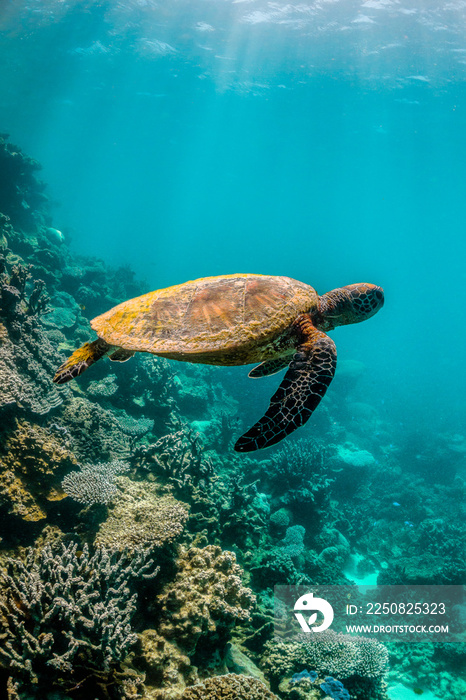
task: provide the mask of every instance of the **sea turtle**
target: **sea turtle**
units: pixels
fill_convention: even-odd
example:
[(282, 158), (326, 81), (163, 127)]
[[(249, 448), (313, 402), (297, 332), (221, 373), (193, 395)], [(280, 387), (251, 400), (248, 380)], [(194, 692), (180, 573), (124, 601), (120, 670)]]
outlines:
[(78, 376), (107, 353), (112, 361), (125, 361), (138, 351), (181, 361), (226, 366), (261, 363), (249, 372), (249, 376), (255, 378), (271, 375), (289, 367), (264, 416), (236, 442), (235, 451), (246, 452), (268, 447), (278, 442), (299, 427), (305, 424), (325, 393), (334, 375), (336, 364), (336, 346), (326, 333), (338, 326), (362, 321), (374, 315), (385, 303), (382, 287), (367, 283), (347, 285), (319, 296), (311, 286), (287, 277), (250, 274), (233, 274), (199, 279), (152, 292), (124, 302), (92, 320), (91, 325), (98, 335), (97, 339), (80, 347), (57, 371), (54, 381), (60, 385)]

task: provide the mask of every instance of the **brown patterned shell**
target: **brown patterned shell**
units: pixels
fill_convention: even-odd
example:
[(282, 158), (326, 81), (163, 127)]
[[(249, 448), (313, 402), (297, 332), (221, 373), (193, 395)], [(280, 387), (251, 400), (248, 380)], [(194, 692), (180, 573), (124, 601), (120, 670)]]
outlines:
[[(90, 325), (107, 343), (135, 351), (143, 351), (167, 357), (197, 361), (217, 356), (219, 364), (236, 364), (241, 354), (243, 360), (255, 361), (258, 356), (254, 348), (267, 346), (286, 331), (298, 315), (315, 308), (318, 296), (312, 287), (290, 278), (247, 274), (237, 274), (215, 277), (203, 278), (149, 293), (137, 298), (126, 301), (94, 319)], [(228, 361), (234, 355), (237, 361)]]

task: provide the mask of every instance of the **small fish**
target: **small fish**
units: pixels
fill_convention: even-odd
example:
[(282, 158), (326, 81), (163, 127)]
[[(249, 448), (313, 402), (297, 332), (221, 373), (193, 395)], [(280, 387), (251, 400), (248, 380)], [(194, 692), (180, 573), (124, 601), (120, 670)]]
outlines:
[(413, 687), (413, 692), (418, 695), (422, 695), (424, 693), (423, 689), (419, 688), (420, 687), (415, 687), (414, 689)]
[(396, 507), (400, 507), (401, 504), (397, 502), (393, 502), (392, 505)]

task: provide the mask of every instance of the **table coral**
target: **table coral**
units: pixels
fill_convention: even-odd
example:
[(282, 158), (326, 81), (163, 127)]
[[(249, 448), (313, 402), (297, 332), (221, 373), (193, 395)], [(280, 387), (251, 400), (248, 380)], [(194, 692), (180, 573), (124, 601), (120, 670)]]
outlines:
[(227, 674), (206, 679), (201, 683), (187, 688), (182, 695), (181, 700), (246, 700), (279, 700), (277, 696), (267, 689), (265, 685), (257, 679), (247, 676), (235, 674)]
[(110, 503), (119, 492), (115, 483), (115, 477), (127, 471), (129, 466), (120, 461), (115, 460), (108, 463), (102, 463), (81, 465), (79, 471), (75, 471), (66, 475), (62, 482), (62, 487), (66, 494), (78, 502), (90, 505), (98, 503), (105, 504)]
[(381, 691), (381, 684), (388, 669), (388, 652), (385, 646), (374, 639), (348, 635), (327, 630), (316, 635), (301, 634), (294, 640), (280, 640), (276, 638), (266, 643), (262, 664), (265, 674), (271, 681), (274, 687), (278, 687), (280, 681), (303, 668), (312, 668), (322, 677), (329, 675), (342, 679), (350, 679), (346, 685), (351, 693), (352, 685), (356, 685)]
[(193, 547), (183, 552), (176, 562), (177, 573), (174, 581), (167, 585), (157, 602), (161, 607), (161, 618), (160, 631), (167, 639), (175, 641), (189, 655), (194, 654), (201, 638), (204, 649), (213, 644), (218, 648), (226, 644), (231, 630), (237, 621), (245, 621), (249, 619), (251, 610), (255, 603), (255, 597), (250, 589), (243, 586), (241, 578), (242, 570), (236, 562), (235, 553), (222, 551), (220, 547), (209, 545), (201, 549)]
[(160, 547), (174, 542), (181, 534), (188, 517), (188, 508), (170, 495), (160, 495), (158, 488), (155, 484), (146, 481), (138, 482), (132, 481), (126, 477), (119, 477), (114, 481), (118, 488), (118, 493), (109, 509), (108, 519), (101, 525), (95, 541), (100, 546), (112, 546), (131, 549), (140, 546), (153, 546)]

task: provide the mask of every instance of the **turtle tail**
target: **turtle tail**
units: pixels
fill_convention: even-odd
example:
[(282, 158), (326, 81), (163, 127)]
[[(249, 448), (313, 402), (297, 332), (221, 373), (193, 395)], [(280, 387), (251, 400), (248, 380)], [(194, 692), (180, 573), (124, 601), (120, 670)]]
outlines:
[(58, 369), (54, 377), (53, 382), (59, 384), (63, 384), (75, 378), (80, 375), (90, 366), (107, 354), (111, 346), (99, 337), (98, 339), (90, 343), (86, 343), (75, 351)]

